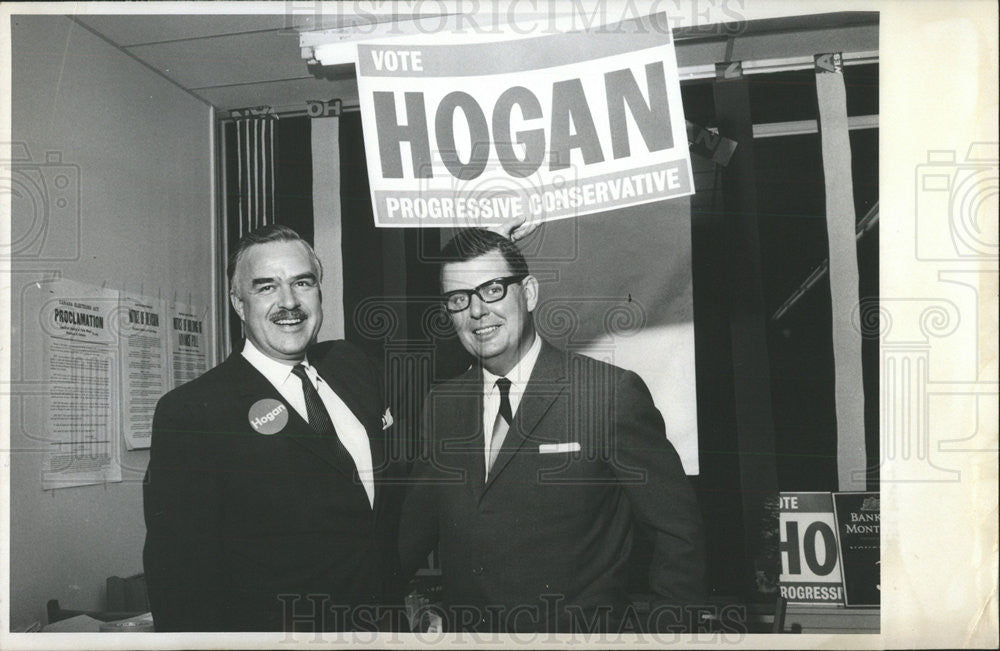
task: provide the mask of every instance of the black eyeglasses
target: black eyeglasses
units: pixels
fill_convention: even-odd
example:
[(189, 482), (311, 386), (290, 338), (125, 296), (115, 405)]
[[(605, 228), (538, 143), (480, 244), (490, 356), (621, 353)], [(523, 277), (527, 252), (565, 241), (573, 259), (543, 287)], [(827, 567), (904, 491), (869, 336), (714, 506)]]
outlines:
[(509, 285), (517, 283), (526, 278), (528, 274), (520, 274), (511, 276), (496, 278), (483, 283), (473, 289), (461, 289), (448, 292), (441, 297), (447, 311), (451, 313), (461, 312), (470, 307), (472, 297), (475, 293), (484, 303), (493, 303), (504, 299)]

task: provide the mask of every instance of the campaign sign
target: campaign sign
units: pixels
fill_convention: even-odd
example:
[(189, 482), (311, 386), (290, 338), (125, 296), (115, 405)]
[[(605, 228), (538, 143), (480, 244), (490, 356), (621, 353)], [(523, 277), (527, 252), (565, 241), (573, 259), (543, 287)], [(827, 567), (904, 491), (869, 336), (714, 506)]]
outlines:
[(432, 38), (402, 37), (357, 45), (359, 95), (375, 222), (380, 227), (446, 227), (496, 226), (510, 220), (550, 221), (693, 194), (694, 189), (673, 43), (666, 15), (662, 13), (580, 31), (518, 38), (515, 32), (506, 35), (441, 32)]
[(837, 606), (843, 606), (843, 580), (839, 557), (832, 498), (830, 493), (809, 492), (791, 493), (779, 493), (779, 552), (781, 559), (781, 574), (779, 578), (779, 590), (789, 603), (823, 604)]
[(880, 606), (880, 504), (879, 492), (843, 492), (832, 493), (839, 536), (841, 564), (843, 568), (846, 606)]

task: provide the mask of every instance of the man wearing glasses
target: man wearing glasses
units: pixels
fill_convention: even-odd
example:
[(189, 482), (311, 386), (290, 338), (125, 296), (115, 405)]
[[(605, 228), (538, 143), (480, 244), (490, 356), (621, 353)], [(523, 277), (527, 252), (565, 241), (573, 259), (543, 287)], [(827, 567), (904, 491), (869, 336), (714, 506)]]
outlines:
[(413, 470), (401, 520), (400, 546), (404, 571), (412, 571), (437, 544), (442, 572), (445, 626), (450, 630), (578, 632), (616, 631), (637, 625), (625, 590), (635, 525), (644, 528), (655, 541), (648, 586), (657, 599), (639, 627), (673, 631), (686, 624), (682, 607), (702, 601), (704, 565), (701, 523), (695, 499), (677, 454), (666, 438), (663, 421), (644, 383), (636, 374), (550, 345), (536, 333), (532, 314), (539, 302), (540, 287), (517, 247), (504, 236), (478, 228), (461, 232), (442, 250), (441, 280), (444, 304), (463, 346), (476, 360), (464, 374), (435, 388), (425, 400), (422, 427), (423, 451)]

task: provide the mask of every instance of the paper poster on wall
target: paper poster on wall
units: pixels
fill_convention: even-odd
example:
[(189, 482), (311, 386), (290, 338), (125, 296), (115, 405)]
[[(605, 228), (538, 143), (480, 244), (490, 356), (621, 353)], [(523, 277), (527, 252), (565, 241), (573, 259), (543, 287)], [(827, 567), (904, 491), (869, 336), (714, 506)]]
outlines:
[(201, 309), (189, 304), (172, 302), (169, 309), (169, 326), (168, 345), (172, 386), (176, 387), (196, 378), (207, 371), (207, 341), (204, 333), (205, 315)]
[(119, 298), (118, 292), (66, 280), (55, 280), (39, 285), (43, 297), (39, 316), (44, 338), (44, 363), (48, 443), (42, 473), (42, 486), (44, 490), (121, 481), (119, 433), (119, 397), (118, 334), (116, 321)]
[(473, 32), (433, 34), (433, 41), (401, 37), (378, 43), (359, 43), (356, 49), (359, 93), (375, 223), (379, 227), (497, 226), (513, 219), (556, 220), (693, 194), (694, 190), (674, 46), (666, 14), (662, 13), (581, 31), (520, 37), (511, 25), (497, 24), (498, 31), (511, 30), (503, 40)]
[(129, 450), (150, 447), (152, 421), (157, 401), (170, 387), (170, 370), (167, 346), (167, 315), (165, 301), (150, 297), (122, 294), (119, 313), (121, 373), (122, 381), (122, 420), (125, 443)]

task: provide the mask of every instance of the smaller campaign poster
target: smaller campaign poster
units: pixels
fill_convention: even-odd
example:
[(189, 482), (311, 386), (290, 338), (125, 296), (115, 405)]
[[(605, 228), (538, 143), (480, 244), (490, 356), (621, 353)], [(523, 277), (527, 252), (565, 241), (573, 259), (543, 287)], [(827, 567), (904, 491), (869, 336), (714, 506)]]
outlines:
[(841, 492), (832, 494), (839, 537), (840, 558), (844, 577), (845, 605), (851, 607), (880, 607), (880, 494), (873, 492)]
[(844, 606), (842, 573), (836, 533), (836, 524), (831, 492), (784, 492), (779, 494), (779, 553), (781, 560), (781, 574), (779, 578), (779, 589), (781, 594), (789, 603), (840, 606)]

